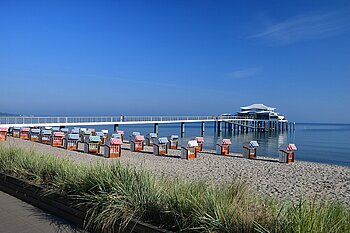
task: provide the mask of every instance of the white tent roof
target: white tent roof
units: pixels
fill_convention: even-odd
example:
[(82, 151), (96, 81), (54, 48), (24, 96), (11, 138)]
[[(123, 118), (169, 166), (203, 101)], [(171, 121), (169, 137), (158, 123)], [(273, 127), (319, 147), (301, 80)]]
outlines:
[(246, 110), (257, 109), (269, 111), (274, 111), (276, 108), (269, 107), (263, 104), (252, 104), (252, 105), (241, 107), (241, 110)]

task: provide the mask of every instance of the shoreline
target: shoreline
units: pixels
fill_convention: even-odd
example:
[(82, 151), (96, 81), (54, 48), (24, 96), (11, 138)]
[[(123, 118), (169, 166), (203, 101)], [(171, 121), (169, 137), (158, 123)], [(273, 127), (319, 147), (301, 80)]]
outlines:
[(301, 197), (309, 196), (329, 200), (340, 200), (350, 207), (350, 167), (337, 165), (303, 161), (297, 161), (292, 164), (280, 164), (277, 159), (271, 157), (261, 156), (254, 160), (243, 159), (239, 153), (230, 153), (230, 156), (225, 156), (215, 155), (214, 151), (208, 151), (200, 152), (195, 160), (190, 161), (178, 158), (181, 152), (180, 150), (169, 150), (170, 156), (154, 156), (152, 153), (152, 147), (145, 146), (144, 152), (132, 152), (128, 149), (130, 144), (123, 143), (122, 157), (115, 159), (107, 159), (96, 155), (73, 151), (68, 151), (62, 148), (58, 148), (17, 138), (8, 137), (8, 140), (0, 143), (0, 146), (8, 146), (12, 145), (24, 149), (31, 149), (40, 153), (49, 154), (59, 157), (68, 158), (78, 162), (86, 162), (90, 163), (101, 162), (119, 161), (123, 164), (139, 169), (143, 169), (160, 176), (165, 176), (183, 179), (188, 181), (199, 180), (212, 184), (224, 183), (228, 183), (236, 180), (245, 182), (249, 188), (267, 196), (279, 198), (294, 201)]

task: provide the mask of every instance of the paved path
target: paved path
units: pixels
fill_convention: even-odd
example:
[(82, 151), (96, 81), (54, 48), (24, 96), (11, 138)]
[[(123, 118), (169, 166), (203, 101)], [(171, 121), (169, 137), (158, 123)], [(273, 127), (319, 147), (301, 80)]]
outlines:
[(63, 232), (68, 233), (74, 232), (79, 233), (83, 231), (64, 220), (46, 212), (29, 204), (7, 194), (1, 191), (0, 192), (0, 233), (52, 233), (51, 232), (59, 233)]

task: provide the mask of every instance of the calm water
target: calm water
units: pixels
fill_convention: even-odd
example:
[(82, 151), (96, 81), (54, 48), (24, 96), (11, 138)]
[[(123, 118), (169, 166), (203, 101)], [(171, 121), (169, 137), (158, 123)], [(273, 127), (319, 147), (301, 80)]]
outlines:
[[(242, 152), (242, 144), (244, 141), (257, 140), (261, 146), (258, 149), (258, 153), (265, 156), (278, 157), (278, 149), (282, 144), (289, 143), (295, 143), (298, 149), (296, 155), (296, 159), (300, 160), (333, 164), (350, 166), (350, 125), (342, 124), (297, 124), (295, 131), (279, 133), (274, 132), (266, 133), (257, 133), (251, 132), (243, 134), (230, 134), (224, 131), (219, 135), (214, 131), (213, 123), (206, 123), (205, 133), (204, 135), (205, 141), (204, 148), (209, 149), (215, 149), (215, 145), (218, 138), (230, 138), (232, 142), (231, 151), (236, 152)], [(125, 131), (126, 139), (134, 131), (139, 131), (143, 135), (153, 131), (153, 125), (130, 125), (126, 126), (120, 126), (119, 129)], [(180, 124), (159, 124), (159, 136), (166, 136), (177, 133), (180, 137)], [(185, 134), (183, 140), (188, 140), (200, 135), (200, 123), (185, 123)], [(102, 127), (95, 127), (96, 130), (107, 129), (112, 133), (112, 126), (106, 126)]]

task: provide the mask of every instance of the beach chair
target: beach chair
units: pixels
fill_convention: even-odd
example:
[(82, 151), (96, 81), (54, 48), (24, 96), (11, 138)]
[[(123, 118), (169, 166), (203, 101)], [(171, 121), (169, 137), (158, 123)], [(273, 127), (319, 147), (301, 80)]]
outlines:
[(22, 139), (29, 139), (29, 134), (30, 128), (24, 127), (23, 126), (20, 130), (20, 135), (18, 136)]
[(257, 155), (257, 149), (259, 146), (258, 142), (256, 141), (251, 141), (247, 142), (244, 142), (242, 148), (243, 146), (243, 158), (250, 159), (255, 159)]
[(201, 152), (203, 149), (204, 138), (202, 137), (196, 137), (196, 139), (198, 146), (196, 149), (197, 152)]
[(295, 144), (287, 144), (283, 145), (280, 148), (279, 162), (282, 163), (293, 163), (295, 159), (295, 151), (297, 150), (297, 146), (296, 148)]
[(104, 129), (100, 131), (104, 133), (104, 142), (106, 142), (108, 138), (109, 134), (109, 131), (105, 129)]
[(39, 142), (40, 138), (40, 136), (41, 130), (39, 129), (31, 129), (30, 132), (29, 137), (30, 141)]
[(122, 138), (111, 138), (109, 144), (110, 145), (102, 145), (104, 148), (104, 157), (107, 158), (117, 158), (121, 156), (121, 146), (123, 143), (121, 139)]
[(6, 141), (7, 140), (7, 136), (8, 128), (6, 128), (2, 127), (1, 129), (0, 127), (0, 141)]
[(63, 139), (65, 138), (65, 134), (63, 132), (55, 131), (56, 132), (52, 132), (51, 142), (51, 146), (56, 147), (63, 147)]
[(146, 137), (146, 145), (149, 146), (153, 146), (154, 142), (157, 138), (157, 134), (155, 133), (149, 133)]
[(75, 133), (70, 133), (72, 134), (67, 134), (64, 140), (64, 148), (68, 150), (78, 150), (78, 143), (80, 139), (80, 138), (79, 134)]
[(89, 136), (88, 140), (85, 142), (84, 143), (84, 152), (87, 153), (93, 153), (98, 154), (99, 152), (99, 148), (101, 140), (99, 136)]
[(216, 154), (221, 155), (225, 155), (225, 156), (229, 155), (231, 142), (230, 139), (220, 139), (217, 141), (216, 148)]
[(66, 136), (69, 132), (69, 128), (61, 128), (60, 131), (64, 133)]
[(52, 131), (50, 130), (45, 129), (41, 131), (40, 140), (41, 143), (46, 144), (51, 144), (51, 137)]
[(168, 145), (170, 149), (177, 149), (178, 145), (178, 141), (179, 137), (178, 135), (172, 135), (168, 137)]
[(168, 141), (167, 137), (160, 137), (162, 138), (155, 139), (153, 145), (153, 154), (156, 155), (166, 155), (168, 152)]
[(124, 131), (122, 130), (118, 130), (114, 133), (118, 134), (122, 135), (121, 136), (122, 141), (124, 141)]
[(22, 128), (18, 127), (13, 127), (12, 130), (11, 135), (12, 137), (16, 137), (19, 138), (20, 136), (20, 129)]
[(144, 144), (143, 146), (144, 140), (144, 136), (140, 135), (140, 132), (133, 132), (131, 136), (130, 137), (130, 147), (131, 151), (135, 152), (136, 151), (140, 151), (144, 149)]
[(197, 156), (197, 149), (198, 145), (197, 140), (189, 140), (188, 142), (184, 144), (181, 148), (181, 157), (182, 159), (186, 159), (191, 160), (196, 158)]
[(85, 131), (81, 131), (81, 140), (79, 141), (84, 142), (89, 142), (89, 137), (92, 136), (93, 136), (91, 131), (89, 130), (83, 130)]
[(102, 132), (96, 132), (96, 135), (94, 136), (99, 136), (101, 140), (100, 144), (103, 145), (101, 144), (105, 144), (105, 134)]
[(59, 132), (60, 131), (60, 127), (51, 127), (52, 132)]

